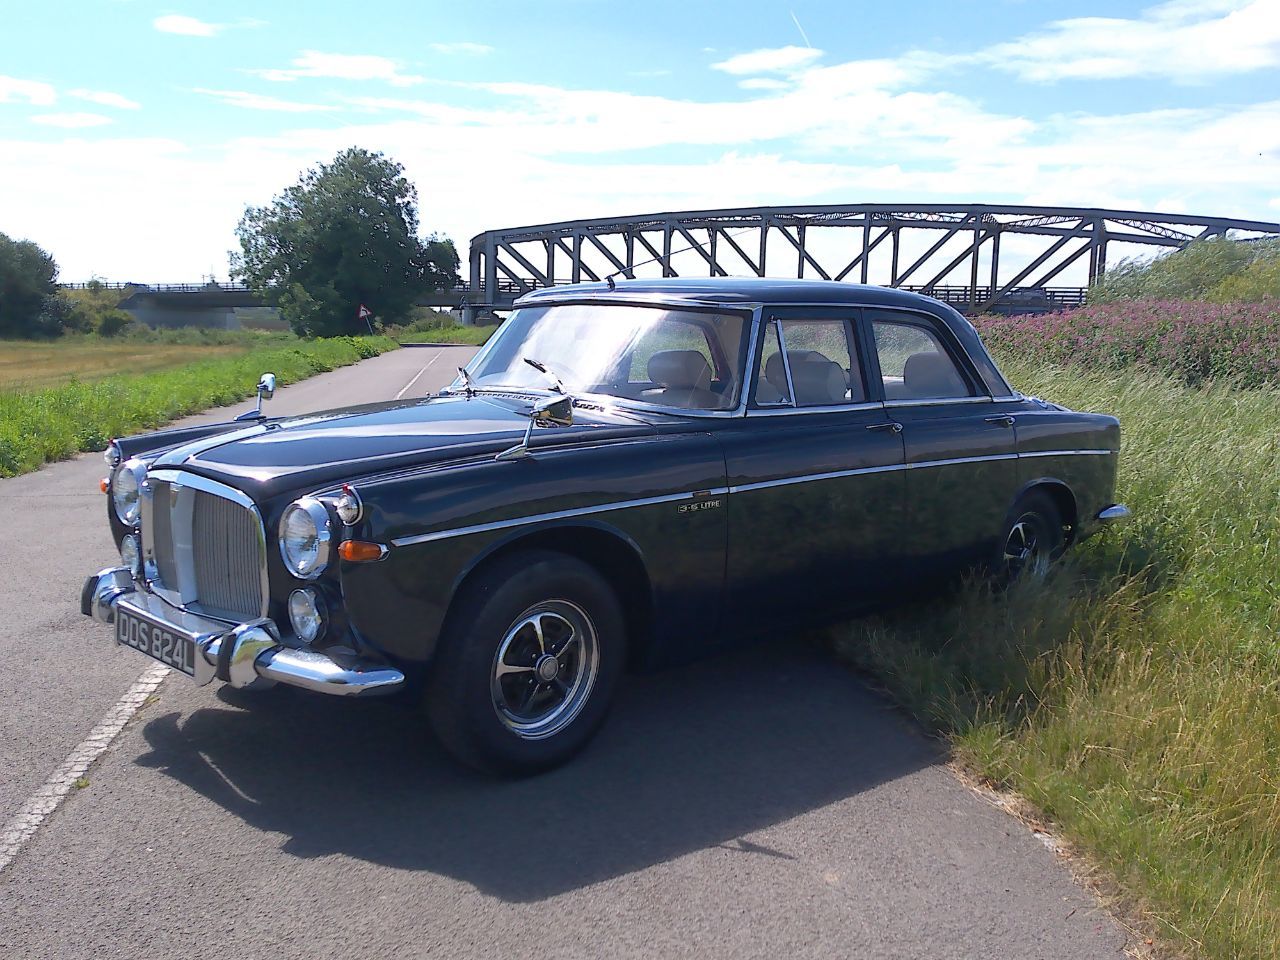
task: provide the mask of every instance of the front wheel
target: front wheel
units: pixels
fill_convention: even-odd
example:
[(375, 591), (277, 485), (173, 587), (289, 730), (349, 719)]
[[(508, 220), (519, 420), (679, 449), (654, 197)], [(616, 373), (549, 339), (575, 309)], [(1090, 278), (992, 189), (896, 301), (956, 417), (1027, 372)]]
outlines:
[(1047, 574), (1051, 564), (1062, 552), (1065, 540), (1061, 516), (1053, 500), (1045, 494), (1033, 492), (1019, 499), (1010, 512), (999, 540), (999, 553), (994, 562), (995, 579), (1004, 586), (1023, 579), (1043, 579)]
[(428, 713), (438, 738), (453, 755), (470, 766), (495, 774), (524, 775), (546, 770), (567, 760), (587, 743), (603, 722), (626, 657), (624, 619), (616, 595), (600, 574), (577, 558), (548, 551), (525, 551), (499, 560), (466, 585), (451, 611), (426, 693)]

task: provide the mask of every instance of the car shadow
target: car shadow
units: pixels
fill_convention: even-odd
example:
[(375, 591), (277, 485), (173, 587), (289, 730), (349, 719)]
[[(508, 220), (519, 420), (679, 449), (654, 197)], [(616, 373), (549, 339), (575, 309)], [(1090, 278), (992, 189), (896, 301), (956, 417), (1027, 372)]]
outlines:
[(259, 829), (284, 834), (284, 851), (305, 858), (341, 854), (400, 869), (432, 871), (471, 883), (479, 890), (510, 902), (533, 902), (717, 845), (752, 855), (787, 857), (747, 837), (754, 832), (940, 761), (942, 753), (829, 655), (805, 643), (758, 647), (658, 674), (628, 677), (608, 724), (583, 754), (560, 769), (523, 781), (496, 781), (462, 769), (443, 754), (412, 707), (392, 701), (346, 702), (278, 688), (258, 695), (223, 688), (220, 706), (156, 717), (142, 728), (150, 751), (135, 762), (156, 768)]

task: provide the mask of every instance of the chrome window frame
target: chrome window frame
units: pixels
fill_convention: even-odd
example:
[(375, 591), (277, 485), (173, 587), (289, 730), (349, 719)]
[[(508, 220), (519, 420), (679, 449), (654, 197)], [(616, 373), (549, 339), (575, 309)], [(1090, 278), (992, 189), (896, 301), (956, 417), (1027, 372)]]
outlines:
[[(649, 305), (674, 309), (705, 309), (752, 314), (744, 376), (744, 386), (738, 403), (733, 409), (716, 411), (673, 407), (617, 397), (610, 394), (576, 393), (575, 397), (609, 409), (697, 418), (717, 418), (836, 413), (880, 407), (887, 409), (900, 406), (936, 406), (973, 403), (1020, 403), (1028, 398), (1010, 385), (1010, 396), (996, 396), (989, 392), (970, 397), (885, 400), (827, 406), (801, 407), (794, 406), (794, 390), (785, 353), (785, 342), (780, 335), (791, 398), (790, 404), (751, 404), (763, 359), (758, 348), (763, 329), (770, 321), (764, 318), (765, 309), (846, 309), (890, 311), (945, 325), (945, 321), (931, 312), (912, 307), (868, 302), (857, 299), (836, 303), (830, 302), (792, 301), (766, 304), (758, 301), (728, 302), (657, 296), (619, 291), (612, 294), (540, 296), (527, 302), (516, 301), (515, 308), (531, 306), (587, 304), (609, 305), (620, 302), (638, 306)], [(492, 349), (502, 325), (465, 367), (468, 371)], [(550, 396), (551, 391), (528, 387), (515, 392)], [(976, 371), (968, 370), (967, 376), (985, 390), (985, 383)], [(973, 365), (966, 353), (965, 365)]]

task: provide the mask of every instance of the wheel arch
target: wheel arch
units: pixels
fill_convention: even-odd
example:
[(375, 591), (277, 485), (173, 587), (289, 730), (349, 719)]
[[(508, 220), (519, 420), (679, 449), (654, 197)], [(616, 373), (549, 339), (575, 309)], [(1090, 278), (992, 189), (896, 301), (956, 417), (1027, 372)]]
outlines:
[(1014, 500), (1015, 504), (1032, 493), (1044, 493), (1053, 501), (1058, 510), (1065, 529), (1065, 543), (1069, 544), (1077, 538), (1079, 522), (1077, 498), (1069, 486), (1062, 480), (1050, 477), (1041, 477), (1026, 482), (1018, 492)]
[(456, 609), (459, 593), (476, 577), (493, 564), (513, 554), (528, 550), (547, 550), (573, 556), (597, 570), (616, 592), (627, 626), (629, 659), (634, 663), (641, 662), (649, 644), (653, 611), (653, 594), (652, 585), (641, 549), (629, 535), (608, 524), (586, 520), (578, 522), (558, 524), (521, 531), (491, 544), (460, 571), (452, 584), (441, 632), (446, 632)]

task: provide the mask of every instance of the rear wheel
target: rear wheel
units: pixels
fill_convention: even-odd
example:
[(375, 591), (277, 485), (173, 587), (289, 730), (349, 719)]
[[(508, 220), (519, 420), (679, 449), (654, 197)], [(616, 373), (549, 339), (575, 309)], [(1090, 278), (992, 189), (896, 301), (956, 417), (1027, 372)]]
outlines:
[(530, 774), (559, 765), (581, 749), (602, 724), (625, 660), (625, 628), (620, 605), (611, 587), (592, 567), (573, 557), (548, 551), (528, 551), (506, 557), (478, 573), (455, 600), (426, 692), (429, 717), (439, 739), (452, 754), (465, 763), (488, 772), (512, 775)]
[(1032, 492), (1018, 500), (1009, 514), (999, 540), (999, 552), (993, 565), (996, 579), (1005, 585), (1024, 579), (1042, 579), (1048, 572), (1053, 561), (1061, 554), (1065, 540), (1061, 516), (1052, 499), (1044, 493)]

